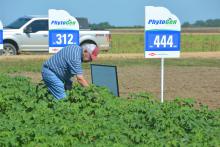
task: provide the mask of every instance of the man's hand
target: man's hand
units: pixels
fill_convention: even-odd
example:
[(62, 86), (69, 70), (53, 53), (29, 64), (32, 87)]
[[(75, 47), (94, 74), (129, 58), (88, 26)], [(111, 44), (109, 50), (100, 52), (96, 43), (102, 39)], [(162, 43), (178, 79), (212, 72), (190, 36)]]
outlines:
[(78, 83), (79, 81), (79, 84), (83, 86), (84, 87), (85, 87), (89, 86), (88, 82), (87, 82), (83, 76), (84, 75), (78, 75), (76, 76)]

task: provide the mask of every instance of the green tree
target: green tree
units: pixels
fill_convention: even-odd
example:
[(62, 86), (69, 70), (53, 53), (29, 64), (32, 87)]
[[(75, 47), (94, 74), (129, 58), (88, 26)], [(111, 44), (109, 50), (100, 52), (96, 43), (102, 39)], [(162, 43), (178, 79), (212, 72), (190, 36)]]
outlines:
[(184, 22), (182, 25), (182, 27), (191, 27), (192, 25), (188, 22)]
[(102, 30), (107, 29), (115, 27), (111, 25), (107, 22), (102, 22), (97, 24), (93, 23), (95, 24), (90, 24), (90, 28), (94, 30)]
[(198, 27), (205, 27), (206, 25), (207, 24), (203, 21), (201, 20), (196, 21), (193, 25), (193, 26)]

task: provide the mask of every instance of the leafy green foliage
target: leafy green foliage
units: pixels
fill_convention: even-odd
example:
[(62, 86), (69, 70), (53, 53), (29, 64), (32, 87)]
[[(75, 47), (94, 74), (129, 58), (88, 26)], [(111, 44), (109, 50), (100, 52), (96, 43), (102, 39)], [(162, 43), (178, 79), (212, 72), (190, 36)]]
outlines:
[(135, 146), (133, 145), (148, 146), (220, 146), (220, 110), (210, 110), (205, 106), (195, 109), (194, 106), (195, 102), (191, 99), (177, 99), (173, 101), (168, 101), (162, 104), (150, 95), (145, 93), (133, 94), (127, 99), (114, 97), (107, 89), (92, 86), (88, 88), (83, 88), (76, 84), (73, 89), (67, 92), (68, 94), (67, 98), (59, 101), (55, 100), (42, 85), (37, 87), (24, 78), (20, 77), (12, 78), (1, 74), (0, 79), (0, 146), (81, 146), (85, 145), (96, 146)]

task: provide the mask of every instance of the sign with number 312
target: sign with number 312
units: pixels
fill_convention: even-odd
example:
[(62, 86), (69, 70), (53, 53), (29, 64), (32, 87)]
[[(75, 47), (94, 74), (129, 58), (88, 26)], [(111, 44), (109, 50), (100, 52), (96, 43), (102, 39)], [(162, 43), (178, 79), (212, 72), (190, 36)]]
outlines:
[(51, 9), (49, 11), (49, 53), (55, 53), (59, 51), (62, 48), (68, 45), (74, 44), (79, 45), (79, 26), (78, 22), (75, 17), (72, 16), (67, 12), (63, 10), (59, 10)]

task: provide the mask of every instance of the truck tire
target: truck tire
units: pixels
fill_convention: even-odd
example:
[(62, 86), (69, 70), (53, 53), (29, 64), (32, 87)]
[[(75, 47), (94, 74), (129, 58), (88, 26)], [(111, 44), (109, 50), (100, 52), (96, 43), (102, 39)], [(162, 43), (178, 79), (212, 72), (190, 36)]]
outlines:
[(17, 50), (15, 46), (13, 44), (9, 43), (4, 43), (3, 51), (2, 55), (5, 56), (16, 55), (17, 54)]
[(83, 43), (80, 45), (83, 49), (83, 46), (86, 46), (88, 44), (93, 44), (97, 47), (98, 46), (94, 43), (84, 42), (86, 43)]

